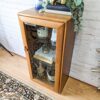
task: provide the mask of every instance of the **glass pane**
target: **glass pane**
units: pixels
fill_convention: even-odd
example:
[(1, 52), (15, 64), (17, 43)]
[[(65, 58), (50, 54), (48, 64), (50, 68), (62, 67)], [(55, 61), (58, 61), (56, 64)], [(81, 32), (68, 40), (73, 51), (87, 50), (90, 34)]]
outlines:
[(41, 26), (35, 25), (25, 24), (26, 33), (27, 37), (29, 52), (31, 60), (32, 70), (32, 74), (34, 79), (35, 78), (42, 81), (42, 82), (46, 82), (44, 83), (51, 85), (49, 84), (54, 85), (55, 81), (55, 67), (56, 51), (56, 30), (54, 29), (49, 28)]

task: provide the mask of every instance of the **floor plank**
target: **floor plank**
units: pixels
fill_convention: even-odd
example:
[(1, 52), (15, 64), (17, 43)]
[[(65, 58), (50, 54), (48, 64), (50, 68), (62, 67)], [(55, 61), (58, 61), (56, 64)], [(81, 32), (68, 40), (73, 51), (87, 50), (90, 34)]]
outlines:
[(33, 88), (43, 93), (44, 93), (49, 96), (55, 98), (55, 100), (100, 100), (100, 92), (95, 88), (89, 85), (79, 81), (72, 78), (69, 78), (67, 83), (66, 84), (65, 88), (63, 90), (62, 95), (56, 93), (36, 83), (31, 81), (29, 76), (27, 64), (26, 59), (25, 59), (21, 57), (16, 55), (12, 56), (2, 49), (0, 47), (0, 71), (2, 71), (7, 74), (26, 84), (27, 85), (28, 85)]

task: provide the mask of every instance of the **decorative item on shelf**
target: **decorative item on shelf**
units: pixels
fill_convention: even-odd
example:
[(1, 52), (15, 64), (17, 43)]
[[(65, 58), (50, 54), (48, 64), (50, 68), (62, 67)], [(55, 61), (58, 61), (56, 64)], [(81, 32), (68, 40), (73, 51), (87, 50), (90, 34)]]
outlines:
[(52, 50), (56, 50), (56, 40), (55, 42), (51, 41), (51, 48)]
[[(83, 0), (60, 0), (61, 1), (60, 4), (62, 5), (59, 5), (59, 0), (52, 0), (53, 1), (53, 5), (52, 3), (49, 3), (47, 6), (47, 9), (44, 11), (51, 13), (61, 14), (68, 15), (72, 15), (72, 17), (74, 21), (74, 32), (77, 32), (78, 34), (81, 24), (80, 26), (82, 19), (84, 8), (84, 4)], [(71, 11), (67, 10), (66, 9), (66, 13), (64, 10), (65, 10), (64, 6), (71, 9), (69, 10)], [(52, 7), (50, 8), (48, 5), (50, 5), (51, 4)], [(49, 8), (51, 9), (48, 9)]]
[(35, 9), (38, 10), (43, 9), (42, 2), (43, 4), (43, 0), (36, 0), (35, 3)]
[(52, 42), (56, 42), (56, 32), (57, 34), (56, 29), (52, 29), (52, 33), (51, 40)]
[(53, 82), (54, 84), (55, 80), (55, 65), (54, 62), (52, 66), (48, 66), (47, 69), (47, 77), (49, 82)]
[(42, 52), (46, 54), (49, 53), (50, 49), (48, 45), (48, 43), (45, 43), (42, 47)]
[[(35, 8), (37, 10), (40, 12), (45, 12), (59, 14), (68, 15), (72, 16), (74, 23), (74, 32), (78, 33), (80, 29), (81, 25), (79, 24), (81, 24), (84, 8), (84, 4), (83, 0), (37, 0), (37, 2)], [(70, 12), (69, 10), (64, 11), (66, 10), (63, 10), (63, 6), (64, 7), (70, 8)], [(49, 6), (56, 6), (54, 7), (53, 7), (49, 9), (47, 7)]]
[(61, 0), (61, 4), (65, 4), (67, 0)]
[(55, 10), (59, 11), (63, 11), (70, 12), (70, 8), (64, 5), (59, 4), (55, 5), (48, 4), (46, 8), (47, 9), (57, 11)]
[(37, 29), (37, 35), (39, 39), (39, 42), (40, 40), (43, 44), (42, 49), (43, 53), (49, 53), (50, 49), (48, 43), (49, 45), (50, 40), (48, 38), (48, 28), (44, 27), (41, 27)]
[[(48, 3), (47, 8), (49, 4), (50, 5), (55, 6), (54, 10), (50, 8), (51, 9), (47, 9), (46, 7), (45, 11), (49, 13), (53, 13), (58, 14), (68, 15), (72, 16), (74, 23), (74, 32), (78, 33), (80, 29), (81, 25), (82, 18), (84, 9), (84, 4), (83, 0), (54, 0), (48, 0)], [(66, 10), (66, 12), (62, 10), (63, 11), (59, 10), (58, 12), (59, 7), (61, 10), (61, 7), (60, 6), (64, 6), (68, 8), (70, 8), (70, 12)], [(60, 4), (62, 4), (58, 7), (57, 4), (59, 5), (59, 1), (60, 1)]]
[(44, 12), (44, 8), (45, 10), (47, 3), (48, 5), (48, 0), (36, 0), (35, 3), (35, 9), (40, 12)]
[(41, 27), (37, 29), (37, 32), (38, 38), (42, 39), (46, 39), (48, 36), (48, 28), (44, 27)]
[(40, 79), (45, 79), (45, 69), (42, 65), (42, 63), (43, 62), (39, 61), (39, 66), (37, 68), (37, 77)]
[(52, 29), (52, 33), (51, 40), (51, 49), (54, 50), (56, 49), (56, 32), (57, 34), (56, 29)]
[(55, 63), (55, 50), (50, 49), (49, 53), (46, 54), (42, 52), (42, 46), (41, 48), (37, 50), (33, 56), (33, 58), (34, 58), (47, 63), (51, 65), (53, 64), (54, 61)]
[(46, 7), (45, 12), (50, 13), (60, 14), (67, 15), (72, 15), (70, 11), (70, 8), (69, 7), (65, 5), (64, 0), (60, 1), (62, 0), (54, 0), (53, 3), (52, 5), (52, 3), (48, 3), (48, 5)]
[(58, 4), (56, 3), (62, 4), (60, 3), (64, 1), (62, 0), (48, 0), (48, 3), (54, 5)]
[(32, 60), (32, 72), (34, 77), (38, 76), (37, 75), (37, 71), (38, 65), (32, 58), (33, 62)]
[(53, 5), (54, 4), (54, 0), (48, 0), (48, 3)]

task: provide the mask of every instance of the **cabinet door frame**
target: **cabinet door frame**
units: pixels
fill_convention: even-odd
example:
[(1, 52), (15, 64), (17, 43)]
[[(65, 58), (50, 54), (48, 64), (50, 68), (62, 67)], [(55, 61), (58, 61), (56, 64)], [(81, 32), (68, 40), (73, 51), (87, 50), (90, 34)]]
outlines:
[(23, 16), (19, 16), (19, 21), (21, 29), (22, 36), (25, 50), (27, 62), (28, 62), (28, 65), (30, 77), (33, 81), (32, 70), (31, 63), (29, 54), (28, 49), (27, 36), (26, 38), (25, 28), (24, 24), (26, 23), (38, 25), (50, 28), (53, 28), (57, 30), (57, 34), (56, 39), (57, 37), (56, 46), (56, 57), (55, 72), (55, 80), (54, 91), (59, 92), (60, 82), (61, 69), (62, 65), (61, 67), (62, 58), (63, 44), (64, 34), (65, 24), (61, 22), (59, 22), (47, 20), (40, 19), (36, 18)]

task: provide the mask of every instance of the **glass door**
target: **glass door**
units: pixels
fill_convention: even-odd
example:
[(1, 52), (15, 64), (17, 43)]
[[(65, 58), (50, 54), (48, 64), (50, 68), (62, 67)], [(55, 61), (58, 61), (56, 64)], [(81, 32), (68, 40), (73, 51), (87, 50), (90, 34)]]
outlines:
[(56, 53), (56, 29), (45, 27), (37, 25), (29, 24), (26, 23), (25, 26), (27, 38), (29, 48), (29, 52), (31, 60), (32, 70), (32, 75), (34, 79), (37, 79), (45, 83), (46, 84), (53, 86), (54, 86), (55, 82), (55, 69)]

